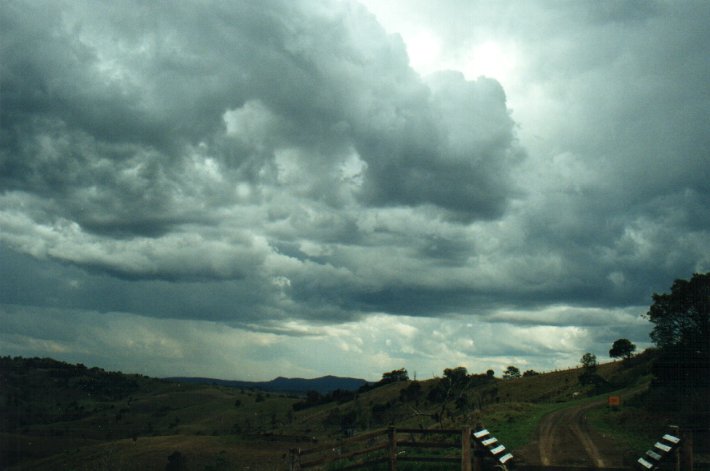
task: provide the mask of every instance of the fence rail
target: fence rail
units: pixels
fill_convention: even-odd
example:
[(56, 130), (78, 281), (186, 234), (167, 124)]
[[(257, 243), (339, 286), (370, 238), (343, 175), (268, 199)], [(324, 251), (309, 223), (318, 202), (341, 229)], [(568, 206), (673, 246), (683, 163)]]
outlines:
[[(510, 464), (512, 457), (499, 442), (484, 429), (475, 432), (469, 427), (458, 429), (398, 429), (390, 428), (369, 433), (346, 439), (336, 444), (324, 445), (308, 449), (289, 449), (289, 471), (296, 471), (319, 468), (335, 463), (339, 465), (338, 469), (347, 470), (370, 468), (378, 464), (387, 464), (390, 471), (397, 471), (397, 462), (437, 463), (461, 463), (461, 471), (481, 471), (483, 467), (484, 457), (488, 456), (500, 465)], [(689, 471), (693, 470), (692, 431), (683, 431), (683, 441), (678, 441), (685, 446), (676, 447), (676, 470)], [(629, 471), (628, 467), (604, 468), (577, 466), (530, 465), (521, 463), (514, 467), (518, 471)]]
[(293, 471), (318, 468), (337, 462), (344, 470), (365, 468), (378, 464), (389, 464), (389, 470), (397, 470), (397, 462), (440, 463), (460, 463), (463, 471), (477, 471), (481, 469), (482, 458), (486, 453), (490, 454), (490, 449), (480, 444), (473, 436), (472, 430), (469, 426), (461, 429), (398, 429), (391, 427), (387, 429), (348, 439), (334, 445), (325, 445), (306, 450), (294, 449), (289, 450), (289, 470)]

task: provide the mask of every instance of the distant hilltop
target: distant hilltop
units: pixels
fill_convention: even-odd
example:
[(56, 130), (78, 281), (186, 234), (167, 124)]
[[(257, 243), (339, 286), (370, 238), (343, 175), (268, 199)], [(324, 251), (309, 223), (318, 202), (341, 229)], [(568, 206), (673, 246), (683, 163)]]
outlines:
[(321, 394), (326, 394), (336, 390), (351, 391), (356, 391), (362, 386), (371, 383), (363, 379), (344, 377), (338, 377), (330, 375), (311, 379), (278, 377), (270, 381), (261, 382), (257, 382), (233, 380), (224, 380), (211, 378), (195, 377), (175, 377), (163, 378), (164, 380), (181, 383), (200, 384), (210, 384), (236, 388), (261, 390), (267, 392), (304, 393), (311, 391), (315, 391)]

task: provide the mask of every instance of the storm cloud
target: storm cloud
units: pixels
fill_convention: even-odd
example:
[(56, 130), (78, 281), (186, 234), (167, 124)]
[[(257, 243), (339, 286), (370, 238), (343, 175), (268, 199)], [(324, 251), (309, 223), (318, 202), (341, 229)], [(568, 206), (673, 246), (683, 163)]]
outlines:
[[(353, 363), (347, 371), (327, 371), (334, 365), (295, 366), (281, 359), (298, 354), (306, 364), (317, 353), (373, 352), (376, 368), (395, 368), (409, 361), (428, 369), (447, 365), (446, 356), (471, 365), (480, 360), (502, 368), (509, 360), (541, 369), (567, 364), (580, 356), (579, 345), (603, 355), (606, 343), (625, 335), (641, 345), (648, 340), (642, 315), (653, 291), (665, 291), (674, 279), (710, 269), (710, 144), (706, 129), (710, 104), (707, 18), (710, 10), (704, 3), (598, 2), (593, 5), (479, 2), (353, 2), (349, 1), (183, 2), (169, 7), (126, 0), (100, 6), (87, 2), (6, 2), (0, 17), (0, 316), (8, 330), (0, 340), (2, 353), (51, 353), (50, 343), (67, 358), (90, 362), (92, 346), (51, 323), (32, 333), (42, 319), (74, 319), (118, 351), (123, 344), (101, 333), (120, 325), (120, 339), (142, 338), (146, 352), (163, 344), (146, 340), (145, 331), (195, 353), (193, 371), (215, 358), (205, 346), (223, 330), (255, 347), (270, 344), (274, 376), (288, 372), (377, 374)], [(480, 41), (508, 48), (510, 75), (497, 77), (472, 74)], [(417, 27), (439, 41), (439, 70), (424, 71), (414, 68)], [(150, 371), (173, 374), (167, 363), (150, 365)], [(437, 343), (423, 335), (442, 324)], [(528, 330), (538, 328), (540, 341), (530, 340)], [(508, 340), (494, 343), (495, 332), (504, 332)], [(234, 355), (258, 357), (234, 346)], [(372, 324), (392, 334), (374, 334)], [(256, 361), (252, 371), (269, 370)]]

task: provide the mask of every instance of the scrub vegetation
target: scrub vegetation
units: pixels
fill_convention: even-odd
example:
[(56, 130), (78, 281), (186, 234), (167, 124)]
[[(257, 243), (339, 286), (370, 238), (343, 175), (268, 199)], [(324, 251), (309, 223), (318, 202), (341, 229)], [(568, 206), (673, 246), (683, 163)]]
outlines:
[[(469, 374), (464, 367), (446, 369), (441, 377), (425, 381), (411, 381), (403, 370), (383, 374), (383, 379), (358, 391), (290, 395), (204, 384), (186, 384), (69, 364), (49, 359), (6, 357), (0, 359), (1, 462), (19, 469), (162, 469), (172, 465), (180, 469), (231, 469), (235, 466), (250, 466), (254, 469), (282, 469), (285, 451), (292, 447), (307, 447), (388, 426), (434, 428), (479, 423), (495, 431), (501, 442), (514, 450), (527, 444), (533, 437), (541, 416), (598, 395), (599, 384), (580, 385), (581, 368), (499, 380), (488, 373)], [(654, 352), (647, 352), (629, 360), (598, 365), (597, 372), (608, 391), (647, 385)], [(636, 412), (623, 410), (610, 418), (604, 413), (593, 414), (596, 422), (622, 426), (641, 437), (652, 437), (668, 418), (646, 413), (640, 422)], [(644, 408), (640, 401), (633, 407)]]

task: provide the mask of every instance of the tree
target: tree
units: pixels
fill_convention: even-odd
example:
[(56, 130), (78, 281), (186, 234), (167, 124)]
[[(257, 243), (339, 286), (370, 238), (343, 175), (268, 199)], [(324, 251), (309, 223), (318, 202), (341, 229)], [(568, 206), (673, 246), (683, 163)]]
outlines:
[(597, 367), (597, 360), (596, 355), (588, 352), (581, 357), (581, 363), (587, 372), (594, 372)]
[(486, 373), (487, 377), (492, 378), (496, 375), (495, 374), (494, 370), (490, 369), (486, 371)]
[(463, 384), (466, 380), (468, 375), (466, 367), (457, 367), (455, 368), (446, 368), (444, 371), (444, 380), (448, 384), (455, 385), (459, 385)]
[(409, 379), (407, 370), (404, 368), (395, 370), (389, 372), (383, 373), (380, 383), (385, 384), (395, 382), (404, 381), (408, 381)]
[(706, 353), (710, 350), (710, 273), (705, 274), (694, 274), (690, 281), (678, 279), (673, 283), (670, 294), (653, 294), (653, 303), (646, 315), (649, 319), (655, 325), (650, 335), (655, 344), (662, 349), (681, 346), (694, 350)]
[(523, 373), (523, 377), (527, 377), (539, 375), (539, 373), (534, 370), (530, 369), (532, 370), (528, 370)]
[(622, 357), (628, 360), (636, 349), (636, 345), (627, 339), (622, 338), (617, 340), (613, 343), (612, 347), (609, 351), (609, 356), (613, 358), (618, 358)]
[[(463, 407), (468, 404), (468, 400), (463, 398), (474, 378), (469, 375), (465, 367), (458, 367), (454, 368), (446, 368), (442, 379), (429, 392), (427, 398), (431, 402), (440, 402), (439, 412), (433, 414), (429, 414), (433, 419), (439, 422), (441, 428), (444, 428), (443, 422), (447, 412), (447, 407), (452, 400), (458, 407)], [(418, 414), (426, 415), (420, 412)]]
[(505, 379), (509, 379), (518, 378), (521, 376), (520, 370), (516, 367), (511, 365), (507, 367), (503, 374), (503, 378)]
[(653, 294), (653, 303), (645, 316), (655, 325), (650, 335), (655, 344), (659, 347), (660, 355), (654, 366), (654, 374), (658, 383), (678, 387), (710, 384), (710, 273), (694, 274), (690, 280), (674, 280), (670, 293)]
[(581, 385), (594, 385), (596, 388), (598, 393), (606, 382), (596, 371), (598, 365), (596, 355), (588, 352), (581, 357), (581, 363), (584, 371), (578, 378)]

